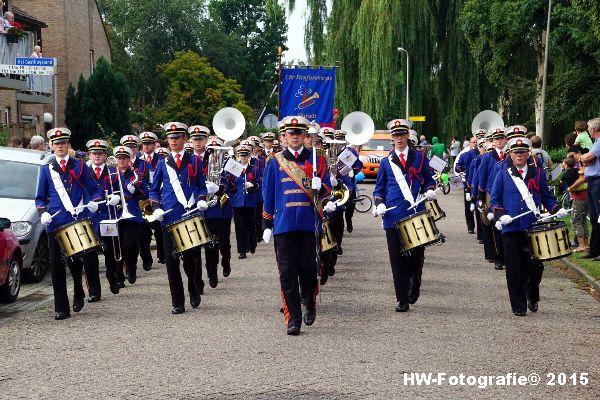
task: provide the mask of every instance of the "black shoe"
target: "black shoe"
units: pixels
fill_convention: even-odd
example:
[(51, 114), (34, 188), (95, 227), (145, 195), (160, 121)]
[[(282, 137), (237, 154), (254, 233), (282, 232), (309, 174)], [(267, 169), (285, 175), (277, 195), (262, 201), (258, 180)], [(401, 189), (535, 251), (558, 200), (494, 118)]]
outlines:
[(534, 313), (538, 311), (538, 302), (528, 301), (528, 308), (531, 312), (535, 312)]
[(197, 294), (199, 295), (190, 295), (190, 304), (192, 308), (197, 308), (200, 306), (201, 300), (201, 295)]
[(336, 272), (334, 267), (330, 267), (328, 273), (329, 276), (331, 277), (335, 275), (335, 271)]
[(475, 234), (474, 230), (470, 229), (472, 230), (468, 230), (468, 234)]
[(218, 284), (218, 278), (214, 277), (216, 278), (209, 278), (209, 284), (211, 288), (216, 288)]
[(117, 282), (118, 287), (121, 288), (125, 288), (126, 286), (124, 282), (125, 281), (121, 281)]
[(338, 249), (337, 254), (341, 256), (342, 254), (343, 256), (343, 250), (341, 246), (338, 246)]
[(296, 336), (300, 334), (300, 327), (298, 326), (290, 326), (292, 327), (288, 327), (287, 331), (287, 335), (289, 335)]
[(136, 274), (134, 273), (127, 275), (127, 279), (130, 284), (134, 284), (136, 282), (137, 278)]
[(397, 312), (407, 312), (409, 309), (409, 303), (403, 303), (399, 302), (396, 307), (395, 310)]
[(249, 251), (250, 251), (251, 254), (255, 254), (255, 251), (256, 247), (254, 246), (252, 247), (251, 247)]
[(304, 323), (308, 326), (312, 325), (315, 321), (316, 317), (316, 310), (312, 310), (312, 311), (307, 310), (305, 313), (304, 318)]
[(347, 222), (347, 231), (348, 233), (352, 233), (353, 231), (353, 227), (352, 222)]
[(88, 298), (88, 303), (92, 303), (97, 302), (101, 300), (101, 296), (95, 295), (94, 296), (90, 295)]
[(408, 296), (409, 304), (415, 304), (418, 300), (420, 293), (420, 288), (414, 288), (413, 290), (412, 286), (410, 287)]
[(478, 244), (484, 244), (484, 241), (482, 240), (478, 240)]
[(143, 264), (143, 269), (146, 271), (150, 271), (152, 268), (152, 262), (148, 263), (150, 264)]
[(526, 311), (518, 311), (513, 313), (515, 314), (513, 315), (518, 316), (526, 316)]
[(497, 270), (502, 270), (504, 269), (503, 262), (498, 260), (496, 261), (495, 262), (495, 267), (493, 267)]
[(283, 306), (279, 308), (281, 309), (280, 310), (279, 309), (280, 313), (284, 313), (284, 309)]
[(55, 315), (55, 320), (63, 320), (71, 317), (69, 312), (56, 312)]
[(247, 258), (246, 253), (243, 253), (239, 254), (238, 260), (239, 259), (245, 259)]
[(584, 259), (593, 259), (597, 257), (597, 255), (593, 255), (588, 252), (589, 253), (587, 253), (580, 258)]
[(325, 285), (327, 283), (329, 275), (327, 273), (323, 272), (322, 273), (320, 277), (320, 285)]
[(182, 306), (180, 307), (173, 307), (171, 311), (172, 314), (181, 314), (185, 312), (185, 308)]
[(161, 264), (165, 264), (165, 259), (163, 258), (158, 258), (158, 263)]
[(73, 311), (77, 313), (81, 311), (83, 309), (84, 305), (84, 298), (75, 298), (73, 301)]
[(110, 283), (110, 291), (114, 294), (118, 294), (120, 290), (120, 285), (116, 282), (112, 282), (114, 283)]
[(222, 259), (223, 272), (223, 276), (226, 277), (227, 277), (230, 275), (231, 271), (231, 267), (228, 261), (226, 264)]
[(493, 259), (486, 259), (486, 261), (490, 263), (494, 263), (496, 261)]

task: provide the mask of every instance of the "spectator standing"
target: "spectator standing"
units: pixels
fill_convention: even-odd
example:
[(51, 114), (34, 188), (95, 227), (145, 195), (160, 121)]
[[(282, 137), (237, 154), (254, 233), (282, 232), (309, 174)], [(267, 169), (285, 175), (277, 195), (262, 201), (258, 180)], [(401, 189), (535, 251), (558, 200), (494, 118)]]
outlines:
[(41, 48), (40, 46), (34, 46), (33, 51), (30, 57), (33, 58), (41, 58), (43, 57), (42, 53)]
[(8, 147), (19, 148), (23, 148), (22, 139), (21, 137), (13, 137), (9, 140), (8, 145)]
[(446, 160), (448, 157), (446, 148), (444, 144), (438, 142), (438, 138), (434, 136), (432, 139), (432, 144), (431, 148), (429, 152), (430, 158), (434, 156), (436, 156), (440, 158), (441, 159)]
[(597, 261), (600, 261), (600, 181), (600, 118), (595, 118), (587, 122), (588, 131), (590, 135), (595, 141), (592, 148), (588, 153), (581, 156), (580, 161), (585, 167), (584, 172), (588, 185), (588, 203), (590, 220), (592, 227), (589, 245), (589, 252), (582, 258), (593, 258)]
[(4, 13), (3, 25), (3, 29), (7, 32), (9, 28), (13, 27), (14, 21), (14, 15), (12, 12), (8, 11)]
[(462, 149), (465, 149), (470, 146), (470, 143), (472, 135), (467, 135), (466, 137), (465, 135), (462, 145)]
[(586, 130), (587, 126), (586, 121), (577, 121), (575, 124), (575, 132), (577, 135), (574, 144), (579, 144), (583, 148), (590, 150), (592, 148), (593, 144), (592, 140), (590, 136)]
[(421, 135), (419, 139), (420, 140), (419, 145), (420, 146), (424, 148), (426, 148), (429, 144), (427, 140), (426, 139), (425, 135)]
[(535, 135), (530, 138), (532, 143), (533, 151), (533, 156), (539, 156), (542, 162), (542, 166), (546, 174), (548, 178), (552, 167), (552, 161), (549, 155), (546, 151), (541, 148), (542, 144), (542, 140), (539, 136)]
[(45, 151), (46, 151), (46, 145), (45, 141), (43, 137), (38, 135), (36, 135), (31, 138), (30, 143), (30, 148), (34, 150)]
[(575, 251), (578, 252), (590, 250), (587, 243), (588, 235), (588, 231), (586, 219), (588, 212), (587, 184), (583, 169), (576, 167), (576, 160), (574, 156), (569, 156), (564, 159), (563, 166), (565, 172), (561, 180), (567, 187), (572, 201), (572, 223), (575, 233), (578, 245)]
[(450, 147), (450, 157), (449, 164), (453, 164), (454, 159), (457, 157), (460, 151), (460, 143), (457, 137), (458, 136), (454, 136), (451, 142)]

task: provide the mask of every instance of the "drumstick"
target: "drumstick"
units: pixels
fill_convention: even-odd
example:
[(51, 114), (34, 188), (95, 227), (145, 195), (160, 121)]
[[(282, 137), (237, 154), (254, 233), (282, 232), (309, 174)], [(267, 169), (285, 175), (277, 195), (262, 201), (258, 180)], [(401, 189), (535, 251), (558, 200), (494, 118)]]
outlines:
[[(72, 210), (76, 212), (84, 209), (88, 206), (87, 205), (83, 205), (83, 206), (76, 207)], [(106, 200), (102, 200), (102, 201), (95, 203), (99, 205), (102, 204), (106, 203)]]
[[(545, 222), (554, 218), (556, 218), (555, 214), (553, 214), (539, 219), (538, 222)], [(564, 211), (568, 212), (572, 211), (572, 208)]]
[(58, 210), (57, 212), (51, 215), (51, 218), (53, 218), (61, 212), (63, 210)]
[(525, 212), (514, 217), (510, 217), (512, 218), (512, 221), (511, 222), (515, 220), (531, 213), (533, 212), (530, 210), (526, 212)]
[[(427, 196), (425, 196), (420, 199), (420, 200), (416, 202), (411, 206), (407, 209), (410, 210), (417, 207), (419, 204), (426, 200), (427, 200)], [(441, 190), (441, 188), (438, 188), (433, 191), (435, 192)]]

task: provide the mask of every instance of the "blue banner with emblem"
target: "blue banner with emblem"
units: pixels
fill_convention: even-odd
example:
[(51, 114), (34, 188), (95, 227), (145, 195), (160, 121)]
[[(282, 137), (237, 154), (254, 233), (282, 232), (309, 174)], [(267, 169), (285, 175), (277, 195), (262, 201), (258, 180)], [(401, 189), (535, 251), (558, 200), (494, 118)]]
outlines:
[(317, 69), (297, 68), (282, 68), (281, 73), (280, 108), (280, 119), (292, 115), (301, 116), (311, 121), (315, 121), (320, 124), (328, 124), (333, 122), (333, 116), (335, 85), (336, 68), (325, 68), (321, 67)]

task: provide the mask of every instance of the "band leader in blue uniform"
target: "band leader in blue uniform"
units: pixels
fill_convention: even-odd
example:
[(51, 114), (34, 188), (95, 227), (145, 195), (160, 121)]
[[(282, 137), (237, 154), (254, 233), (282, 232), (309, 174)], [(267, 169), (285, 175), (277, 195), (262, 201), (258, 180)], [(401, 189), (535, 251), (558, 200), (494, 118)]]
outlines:
[(55, 234), (58, 229), (71, 223), (85, 219), (91, 219), (92, 214), (98, 210), (98, 204), (91, 199), (100, 196), (97, 186), (90, 178), (88, 167), (84, 161), (68, 156), (70, 132), (67, 128), (56, 128), (48, 131), (47, 135), (56, 158), (41, 169), (35, 203), (42, 223), (46, 228), (48, 235), (48, 246), (54, 296), (55, 312), (55, 320), (62, 320), (70, 317), (69, 302), (67, 292), (65, 267), (67, 264), (73, 277), (74, 288), (73, 311), (80, 312), (84, 305), (85, 293), (82, 284), (82, 274), (84, 266), (89, 286), (90, 294), (89, 302), (100, 300), (101, 291), (98, 268), (98, 259), (97, 254), (88, 253), (81, 257), (65, 258), (65, 262)]
[[(184, 147), (188, 127), (184, 123), (171, 122), (164, 125), (170, 150), (170, 154), (158, 164), (150, 191), (150, 199), (152, 203), (154, 217), (162, 224), (167, 271), (172, 301), (172, 314), (180, 314), (185, 312), (185, 298), (181, 274), (179, 256), (175, 254), (173, 240), (167, 226), (182, 219), (182, 215), (187, 211), (196, 207), (201, 212), (207, 211), (208, 206), (206, 200), (207, 190), (202, 170), (202, 164), (196, 155), (185, 152)], [(200, 287), (201, 273), (197, 269), (196, 257), (198, 252), (193, 248), (183, 252), (183, 268), (188, 278), (188, 291), (192, 308), (197, 308), (201, 301)]]
[[(275, 153), (267, 164), (263, 179), (263, 197), (264, 201), (263, 220), (263, 239), (267, 244), (274, 235), (277, 262), (279, 272), (284, 316), (288, 335), (299, 335), (302, 322), (302, 313), (299, 283), (301, 284), (306, 308), (304, 319), (305, 325), (312, 325), (316, 318), (316, 297), (318, 293), (318, 281), (319, 267), (317, 263), (317, 238), (321, 238), (323, 212), (335, 210), (335, 204), (329, 200), (331, 186), (324, 158), (318, 156), (316, 166), (316, 176), (313, 178), (313, 166), (312, 153), (302, 145), (310, 122), (301, 116), (290, 116), (283, 120), (287, 147), (281, 153)], [(316, 206), (313, 191), (318, 192)]]
[[(501, 230), (503, 238), (504, 253), (510, 256), (506, 258), (506, 277), (510, 301), (513, 313), (518, 316), (525, 316), (528, 307), (531, 312), (537, 312), (539, 299), (539, 285), (541, 281), (544, 267), (542, 262), (532, 259), (525, 231), (533, 225), (539, 217), (542, 205), (559, 219), (569, 214), (557, 204), (548, 187), (543, 169), (532, 164), (528, 164), (529, 153), (532, 147), (529, 138), (512, 138), (507, 146), (513, 165), (509, 168), (500, 171), (494, 181), (490, 203), (492, 209), (495, 215), (496, 225)], [(512, 218), (531, 210), (529, 214), (514, 219)]]
[[(408, 209), (421, 192), (425, 191), (426, 198), (435, 199), (435, 182), (431, 175), (428, 161), (424, 152), (411, 149), (408, 145), (410, 122), (401, 118), (388, 123), (387, 127), (391, 133), (394, 147), (387, 157), (381, 160), (374, 192), (375, 209), (374, 216), (383, 216), (383, 225), (386, 235), (397, 303), (396, 312), (405, 312), (409, 310), (409, 303), (414, 304), (418, 299), (420, 288), (420, 270), (424, 255), (424, 248), (420, 247), (407, 252), (402, 252), (402, 244), (395, 223), (414, 213)], [(422, 203), (416, 208), (416, 212), (424, 211), (426, 206)], [(412, 196), (410, 202), (405, 196)], [(392, 207), (397, 207), (388, 211)]]
[(260, 189), (260, 166), (255, 162), (251, 162), (251, 156), (252, 146), (246, 142), (242, 142), (235, 151), (239, 162), (243, 168), (242, 174), (234, 179), (235, 191), (231, 199), (231, 203), (233, 208), (234, 220), (236, 234), (237, 250), (239, 254), (239, 259), (243, 259), (247, 258), (247, 252), (254, 253), (256, 248), (255, 210), (257, 206), (258, 192)]

